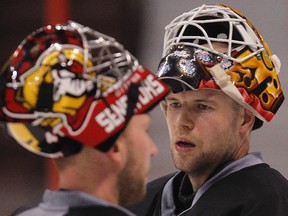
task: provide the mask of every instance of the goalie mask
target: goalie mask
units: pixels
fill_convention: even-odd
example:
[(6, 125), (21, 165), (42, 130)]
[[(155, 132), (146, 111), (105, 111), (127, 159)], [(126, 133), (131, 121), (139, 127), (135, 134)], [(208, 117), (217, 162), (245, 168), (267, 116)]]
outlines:
[(38, 29), (23, 40), (1, 71), (0, 78), (1, 107), (0, 118), (8, 132), (16, 141), (29, 150), (40, 155), (52, 158), (62, 157), (78, 152), (83, 144), (105, 151), (109, 149), (134, 114), (138, 114), (146, 112), (155, 106), (169, 91), (167, 86), (152, 73), (139, 65), (137, 59), (133, 56), (120, 44), (112, 38), (94, 30), (71, 21), (62, 25), (51, 25)]
[(273, 55), (264, 40), (251, 23), (239, 12), (229, 7), (222, 5), (202, 5), (202, 6), (179, 16), (166, 26), (166, 30), (164, 40), (163, 57), (159, 65), (158, 76), (170, 86), (172, 91), (175, 92), (205, 88), (209, 88), (221, 90), (240, 104), (254, 113), (256, 120), (253, 129), (256, 129), (262, 126), (263, 122), (268, 122), (272, 119), (284, 100), (278, 75), (280, 71), (280, 61), (277, 56)]

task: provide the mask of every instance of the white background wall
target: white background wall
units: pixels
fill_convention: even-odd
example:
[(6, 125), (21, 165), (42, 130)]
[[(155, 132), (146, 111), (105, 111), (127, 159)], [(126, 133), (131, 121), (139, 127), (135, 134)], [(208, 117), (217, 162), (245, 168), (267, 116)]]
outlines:
[[(273, 120), (258, 130), (252, 132), (251, 151), (261, 151), (265, 161), (278, 170), (288, 179), (288, 139), (288, 117), (287, 113), (288, 97), (288, 65), (287, 61), (288, 51), (288, 4), (287, 0), (240, 0), (221, 1), (179, 0), (154, 0), (152, 1), (146, 1), (144, 8), (146, 16), (143, 28), (143, 37), (139, 42), (141, 53), (138, 57), (141, 63), (153, 71), (157, 70), (158, 63), (161, 57), (164, 33), (164, 27), (177, 16), (203, 4), (214, 4), (219, 3), (231, 6), (243, 13), (254, 25), (268, 44), (273, 53), (281, 59), (282, 65), (280, 76), (283, 91), (286, 96), (284, 103)], [(154, 158), (150, 178), (151, 180), (175, 170), (171, 157), (166, 124), (163, 115), (158, 107), (152, 114), (154, 120), (152, 125), (151, 132), (154, 139), (158, 146), (158, 155)]]

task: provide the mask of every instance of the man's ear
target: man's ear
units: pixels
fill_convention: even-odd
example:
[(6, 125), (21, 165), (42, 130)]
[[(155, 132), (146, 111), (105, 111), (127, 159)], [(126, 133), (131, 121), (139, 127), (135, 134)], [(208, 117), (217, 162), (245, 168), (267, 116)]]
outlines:
[(251, 131), (253, 127), (255, 120), (255, 116), (252, 112), (247, 109), (244, 108), (243, 110), (244, 112), (243, 118), (244, 117), (242, 122), (241, 127), (243, 130), (247, 130)]
[(125, 140), (121, 135), (116, 139), (115, 143), (112, 146), (107, 153), (111, 159), (115, 161), (116, 162), (120, 162), (124, 160), (126, 160), (127, 152), (127, 145), (125, 145)]
[(166, 117), (167, 106), (167, 103), (165, 99), (160, 102), (160, 107)]

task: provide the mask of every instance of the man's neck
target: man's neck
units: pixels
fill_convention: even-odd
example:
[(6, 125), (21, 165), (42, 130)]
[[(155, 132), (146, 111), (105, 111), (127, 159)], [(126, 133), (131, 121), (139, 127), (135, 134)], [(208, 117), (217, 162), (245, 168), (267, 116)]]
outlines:
[(198, 191), (199, 188), (203, 185), (207, 178), (206, 176), (196, 177), (189, 175), (188, 176), (190, 181), (194, 192)]

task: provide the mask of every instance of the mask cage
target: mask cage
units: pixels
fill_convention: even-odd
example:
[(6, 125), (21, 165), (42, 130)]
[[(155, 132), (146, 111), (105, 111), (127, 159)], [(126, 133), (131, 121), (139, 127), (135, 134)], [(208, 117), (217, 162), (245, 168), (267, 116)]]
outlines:
[[(223, 7), (211, 5), (202, 5), (202, 6), (188, 12), (184, 13), (176, 18), (169, 24), (165, 28), (164, 44), (163, 49), (162, 57), (164, 57), (174, 45), (181, 44), (200, 48), (240, 63), (259, 53), (265, 49), (260, 39), (260, 35), (256, 31), (247, 19), (243, 16), (233, 11), (228, 7)], [(240, 50), (247, 45), (253, 52), (241, 59), (235, 59), (232, 55), (234, 49)], [(212, 44), (214, 42), (222, 42), (228, 44), (228, 50), (225, 54), (215, 51)], [(208, 46), (202, 46), (205, 42)], [(212, 29), (208, 26), (215, 26)]]

